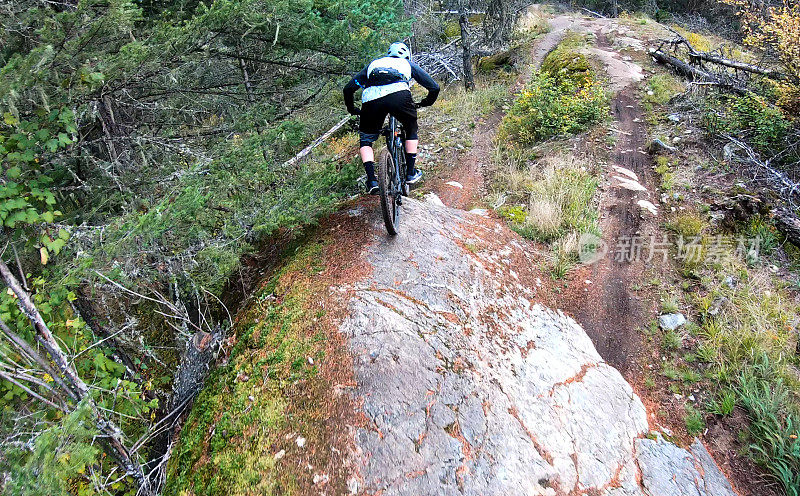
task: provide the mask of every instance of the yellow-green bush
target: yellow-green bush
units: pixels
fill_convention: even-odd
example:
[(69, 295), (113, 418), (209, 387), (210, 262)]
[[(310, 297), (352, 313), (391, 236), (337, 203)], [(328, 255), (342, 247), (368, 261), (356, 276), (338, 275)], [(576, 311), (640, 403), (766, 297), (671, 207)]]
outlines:
[(502, 135), (523, 144), (532, 144), (552, 136), (574, 134), (584, 131), (591, 125), (603, 119), (608, 113), (608, 101), (605, 91), (598, 82), (590, 79), (586, 83), (579, 85), (567, 80), (559, 84), (557, 80), (544, 71), (535, 75), (532, 81), (519, 95), (504, 119), (501, 129)]
[(575, 134), (583, 131), (608, 115), (608, 97), (585, 56), (574, 49), (585, 41), (583, 39), (570, 36), (544, 59), (541, 72), (534, 74), (532, 80), (519, 95), (504, 119), (501, 128), (501, 136), (514, 140), (522, 144), (531, 144), (553, 136)]

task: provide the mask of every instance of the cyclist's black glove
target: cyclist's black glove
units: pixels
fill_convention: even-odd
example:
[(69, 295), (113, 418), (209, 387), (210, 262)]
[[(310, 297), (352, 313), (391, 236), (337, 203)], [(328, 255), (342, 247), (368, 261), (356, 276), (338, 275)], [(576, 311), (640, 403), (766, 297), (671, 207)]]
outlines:
[(361, 114), (361, 110), (359, 108), (353, 107), (352, 108), (348, 108), (348, 112), (352, 115), (359, 115)]

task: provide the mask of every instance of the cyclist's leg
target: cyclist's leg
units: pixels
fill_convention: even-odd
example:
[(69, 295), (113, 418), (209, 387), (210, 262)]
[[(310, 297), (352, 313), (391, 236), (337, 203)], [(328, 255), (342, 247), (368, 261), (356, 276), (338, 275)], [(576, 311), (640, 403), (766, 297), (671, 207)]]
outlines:
[(360, 153), (367, 177), (367, 190), (370, 191), (373, 187), (377, 187), (377, 182), (374, 170), (374, 153), (372, 145), (378, 138), (385, 119), (387, 114), (387, 109), (377, 100), (363, 103), (359, 127), (360, 141)]
[(405, 150), (405, 155), (408, 178), (416, 178), (411, 182), (416, 182), (419, 178), (415, 165), (418, 145), (418, 133), (417, 110), (414, 104), (410, 91), (403, 91), (392, 94), (394, 97), (392, 107), (390, 110), (391, 114), (401, 122), (406, 133)]

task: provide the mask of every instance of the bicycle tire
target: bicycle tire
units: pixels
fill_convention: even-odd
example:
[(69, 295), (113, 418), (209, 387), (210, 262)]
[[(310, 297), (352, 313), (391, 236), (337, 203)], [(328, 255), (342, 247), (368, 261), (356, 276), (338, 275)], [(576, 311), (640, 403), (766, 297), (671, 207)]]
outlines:
[(393, 187), (392, 181), (396, 177), (394, 161), (388, 149), (384, 148), (381, 152), (378, 161), (377, 174), (383, 218), (387, 231), (390, 235), (396, 235), (398, 232), (399, 208), (396, 197), (399, 188)]

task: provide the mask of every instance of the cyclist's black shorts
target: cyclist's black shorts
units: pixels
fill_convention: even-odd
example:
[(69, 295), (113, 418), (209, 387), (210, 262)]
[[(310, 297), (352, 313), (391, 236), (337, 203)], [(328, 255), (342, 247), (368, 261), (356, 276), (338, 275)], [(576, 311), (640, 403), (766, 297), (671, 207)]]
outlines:
[(418, 139), (417, 111), (410, 91), (405, 90), (392, 93), (378, 99), (363, 103), (360, 116), (360, 146), (371, 146), (378, 138), (387, 115), (390, 114), (400, 121), (406, 133), (406, 139), (413, 140)]

